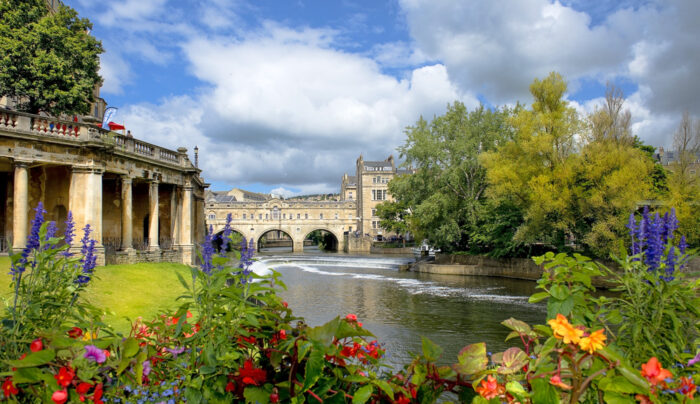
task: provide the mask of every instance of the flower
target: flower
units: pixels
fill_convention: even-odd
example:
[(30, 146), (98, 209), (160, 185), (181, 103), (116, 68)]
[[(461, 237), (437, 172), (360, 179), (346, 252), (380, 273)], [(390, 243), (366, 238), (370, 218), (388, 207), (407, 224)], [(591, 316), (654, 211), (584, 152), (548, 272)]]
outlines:
[(215, 250), (213, 243), (213, 228), (214, 227), (210, 226), (209, 231), (205, 236), (204, 242), (201, 246), (201, 261), (200, 265), (201, 271), (210, 276), (213, 268), (212, 258), (214, 254)]
[(681, 377), (681, 384), (679, 387), (678, 391), (682, 394), (692, 399), (693, 399), (694, 392), (695, 394), (697, 388), (692, 379), (688, 377)]
[(87, 393), (92, 387), (92, 384), (85, 382), (81, 382), (76, 388), (76, 392), (81, 395), (83, 395)]
[(99, 382), (96, 386), (92, 396), (90, 398), (93, 400), (94, 404), (101, 404), (105, 403), (101, 400), (101, 398), (103, 394), (103, 384)]
[(227, 392), (231, 392), (235, 391), (235, 384), (233, 382), (229, 381), (226, 385), (225, 387), (225, 391)]
[(64, 234), (64, 241), (69, 248), (65, 250), (62, 254), (66, 257), (72, 256), (70, 249), (74, 236), (74, 232), (75, 224), (73, 220), (73, 216), (71, 211), (69, 211), (65, 223), (66, 226)]
[(47, 228), (46, 239), (47, 241), (55, 237), (58, 230), (57, 226), (55, 221), (50, 221), (48, 224)]
[(83, 331), (81, 328), (77, 327), (72, 327), (67, 333), (70, 338), (72, 338), (76, 339), (82, 336), (83, 335)]
[(54, 375), (54, 377), (59, 385), (59, 386), (68, 387), (74, 379), (75, 375), (75, 371), (70, 367), (62, 367), (59, 371), (57, 375)]
[(357, 316), (354, 314), (349, 314), (346, 316), (346, 320), (352, 322), (357, 321)]
[(4, 394), (5, 398), (9, 398), (10, 396), (15, 395), (19, 393), (19, 391), (13, 383), (12, 381), (12, 377), (6, 377), (2, 385), (2, 390)]
[(688, 362), (688, 366), (692, 366), (697, 363), (700, 362), (700, 353), (699, 351), (697, 355)]
[(581, 338), (579, 342), (579, 345), (581, 349), (589, 352), (589, 354), (593, 354), (593, 352), (604, 347), (605, 345), (606, 336), (604, 334), (604, 330), (600, 329), (590, 334), (589, 336)]
[(491, 375), (488, 375), (486, 380), (482, 379), (479, 386), (474, 390), (484, 398), (488, 400), (497, 397), (505, 392), (505, 387), (499, 384), (497, 380)]
[(83, 257), (80, 261), (82, 268), (82, 273), (76, 280), (77, 283), (83, 285), (89, 282), (93, 271), (96, 266), (97, 261), (97, 257), (94, 253), (96, 242), (96, 240), (88, 238), (92, 230), (87, 223), (84, 229), (84, 236), (81, 240), (82, 247), (81, 250)]
[(647, 363), (641, 365), (641, 375), (647, 379), (652, 385), (656, 385), (664, 382), (664, 380), (668, 378), (672, 378), (674, 376), (670, 372), (662, 367), (656, 357), (651, 357)]
[(555, 375), (550, 378), (549, 383), (562, 389), (567, 390), (571, 390), (573, 386), (563, 383), (560, 376), (559, 375)]
[(142, 366), (144, 376), (148, 376), (150, 374), (151, 370), (151, 362), (148, 360), (147, 360), (143, 362), (143, 368)]
[(91, 360), (97, 363), (102, 363), (106, 361), (106, 356), (103, 351), (103, 350), (93, 345), (89, 345), (85, 346), (85, 351), (84, 358)]
[(583, 334), (583, 330), (576, 328), (569, 323), (567, 318), (561, 314), (557, 314), (556, 319), (549, 320), (548, 323), (552, 329), (555, 337), (559, 339), (563, 339), (563, 342), (566, 344), (572, 343), (577, 344)]
[(239, 369), (239, 376), (244, 384), (249, 384), (258, 385), (266, 380), (266, 372), (262, 369), (253, 367), (252, 361), (249, 359), (245, 361), (243, 368)]
[(52, 401), (57, 404), (62, 404), (66, 402), (68, 398), (68, 395), (66, 390), (56, 390), (52, 395)]
[(33, 352), (37, 352), (42, 350), (43, 348), (43, 344), (41, 338), (36, 338), (30, 345), (30, 350)]

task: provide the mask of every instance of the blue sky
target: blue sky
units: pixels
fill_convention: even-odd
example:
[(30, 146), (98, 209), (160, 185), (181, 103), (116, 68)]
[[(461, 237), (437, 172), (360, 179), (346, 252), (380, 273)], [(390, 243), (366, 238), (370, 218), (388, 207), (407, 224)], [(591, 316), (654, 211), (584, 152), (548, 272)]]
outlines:
[(600, 105), (608, 81), (624, 89), (636, 134), (651, 145), (669, 147), (683, 110), (700, 116), (700, 58), (699, 2), (695, 0), (650, 1), (524, 0), (483, 1), (479, 0), (312, 1), (174, 0), (69, 0), (65, 1), (94, 23), (93, 34), (103, 42), (106, 52), (102, 57), (103, 97), (119, 110), (115, 120), (125, 123), (136, 137), (172, 148), (199, 146), (202, 173), (216, 191), (235, 187), (287, 195), (338, 191), (343, 172), (353, 172), (357, 156), (377, 160), (385, 158), (404, 142), (403, 129), (422, 116), (429, 118), (443, 113), (448, 103), (458, 100), (472, 108), (481, 103), (494, 106), (529, 101), (528, 87), (532, 80), (557, 70), (569, 81), (569, 101), (584, 115)]

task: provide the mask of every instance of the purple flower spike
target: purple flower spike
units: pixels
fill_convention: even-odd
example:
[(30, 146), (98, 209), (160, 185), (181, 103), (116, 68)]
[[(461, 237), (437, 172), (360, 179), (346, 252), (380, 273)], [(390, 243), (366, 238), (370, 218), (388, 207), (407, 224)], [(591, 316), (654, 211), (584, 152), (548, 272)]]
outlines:
[(204, 243), (201, 246), (201, 259), (200, 268), (205, 274), (210, 275), (213, 269), (212, 259), (215, 251), (213, 243), (212, 232), (213, 230), (211, 226), (208, 233), (205, 237)]
[(103, 350), (93, 345), (89, 345), (85, 346), (85, 351), (84, 358), (88, 359), (100, 364), (106, 362), (106, 356)]
[(83, 257), (80, 261), (82, 269), (82, 274), (77, 278), (76, 282), (83, 285), (89, 282), (94, 269), (96, 266), (97, 257), (95, 254), (95, 250), (96, 240), (88, 238), (92, 230), (89, 224), (87, 224), (84, 229), (84, 236), (81, 240), (82, 247), (81, 250)]
[(144, 376), (148, 376), (150, 374), (151, 370), (151, 362), (148, 360), (147, 360), (143, 362), (143, 368), (142, 366)]
[(700, 362), (700, 351), (697, 355), (688, 362), (688, 366), (692, 366), (699, 362)]

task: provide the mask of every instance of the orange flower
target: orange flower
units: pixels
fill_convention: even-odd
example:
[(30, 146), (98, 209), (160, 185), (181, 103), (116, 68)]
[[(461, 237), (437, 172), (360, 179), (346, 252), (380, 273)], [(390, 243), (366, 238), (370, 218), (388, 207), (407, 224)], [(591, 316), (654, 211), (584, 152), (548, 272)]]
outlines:
[(569, 323), (567, 318), (561, 314), (557, 314), (556, 319), (549, 320), (548, 323), (552, 329), (555, 337), (559, 339), (563, 339), (563, 342), (566, 344), (572, 343), (577, 344), (583, 334), (583, 330), (576, 328)]
[(658, 384), (663, 383), (665, 379), (674, 377), (668, 370), (662, 368), (656, 357), (651, 357), (647, 363), (641, 365), (641, 375), (647, 379), (654, 386)]
[(601, 329), (592, 333), (587, 337), (581, 338), (579, 342), (579, 346), (582, 350), (587, 351), (591, 354), (595, 351), (600, 349), (604, 347), (605, 345), (606, 336), (604, 335), (604, 331), (605, 330)]
[(496, 397), (504, 393), (505, 393), (505, 387), (499, 384), (497, 380), (491, 375), (488, 375), (486, 380), (481, 380), (480, 386), (475, 389), (481, 396), (488, 400)]
[(679, 387), (678, 391), (691, 399), (693, 399), (693, 395), (694, 395), (697, 389), (697, 388), (692, 379), (688, 377), (681, 377), (681, 384)]
[(550, 378), (549, 383), (562, 389), (567, 390), (571, 390), (573, 386), (563, 383), (559, 375), (555, 375)]

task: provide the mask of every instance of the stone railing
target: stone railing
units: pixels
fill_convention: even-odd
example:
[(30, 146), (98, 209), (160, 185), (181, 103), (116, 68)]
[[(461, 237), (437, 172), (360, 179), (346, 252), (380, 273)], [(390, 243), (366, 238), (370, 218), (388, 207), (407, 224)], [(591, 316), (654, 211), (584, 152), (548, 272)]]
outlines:
[(24, 113), (0, 108), (0, 131), (6, 131), (43, 137), (78, 142), (99, 142), (109, 145), (113, 145), (117, 150), (140, 157), (145, 157), (172, 165), (177, 165), (183, 167), (191, 167), (192, 165), (187, 157), (186, 149), (182, 148), (177, 151), (167, 149), (115, 132), (111, 132), (91, 124), (75, 122), (67, 120)]

